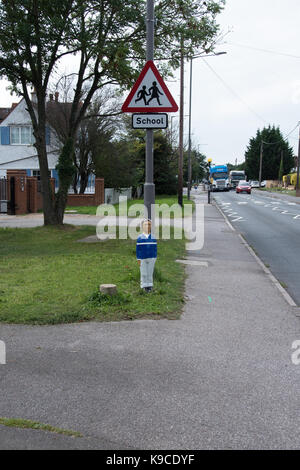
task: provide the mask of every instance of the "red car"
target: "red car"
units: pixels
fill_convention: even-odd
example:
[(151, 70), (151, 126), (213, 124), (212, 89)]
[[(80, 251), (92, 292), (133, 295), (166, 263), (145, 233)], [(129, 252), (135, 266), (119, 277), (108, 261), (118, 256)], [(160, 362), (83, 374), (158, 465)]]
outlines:
[(236, 189), (236, 193), (241, 193), (245, 192), (249, 194), (251, 194), (251, 187), (249, 183), (245, 181), (240, 181)]

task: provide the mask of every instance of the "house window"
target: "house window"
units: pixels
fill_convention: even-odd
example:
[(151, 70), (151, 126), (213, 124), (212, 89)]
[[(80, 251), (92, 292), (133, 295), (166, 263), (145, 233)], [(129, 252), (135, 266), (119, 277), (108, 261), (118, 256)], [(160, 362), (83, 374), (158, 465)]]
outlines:
[(31, 126), (12, 126), (10, 129), (10, 141), (12, 145), (29, 145), (34, 143), (33, 131)]
[[(37, 177), (38, 181), (40, 181), (40, 170), (32, 170), (32, 176)], [(49, 178), (51, 178), (51, 172), (49, 169), (48, 174)]]

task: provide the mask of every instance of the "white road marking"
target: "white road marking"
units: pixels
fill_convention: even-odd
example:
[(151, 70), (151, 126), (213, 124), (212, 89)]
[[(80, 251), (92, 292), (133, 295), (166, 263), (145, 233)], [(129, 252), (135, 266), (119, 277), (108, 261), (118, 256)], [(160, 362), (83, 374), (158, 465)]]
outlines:
[(273, 211), (280, 210), (280, 208), (278, 207), (276, 207), (272, 209)]
[(234, 222), (241, 221), (243, 218), (244, 217), (239, 217), (233, 220), (231, 221)]
[(239, 202), (236, 204), (241, 205), (246, 205), (249, 203), (247, 202)]
[(208, 262), (204, 262), (192, 260), (176, 260), (176, 262), (181, 264), (193, 266), (199, 266), (208, 268), (209, 266)]
[(298, 204), (294, 203), (288, 203), (288, 205), (292, 206), (296, 206)]
[(293, 218), (296, 220), (300, 218), (300, 215), (298, 215)]

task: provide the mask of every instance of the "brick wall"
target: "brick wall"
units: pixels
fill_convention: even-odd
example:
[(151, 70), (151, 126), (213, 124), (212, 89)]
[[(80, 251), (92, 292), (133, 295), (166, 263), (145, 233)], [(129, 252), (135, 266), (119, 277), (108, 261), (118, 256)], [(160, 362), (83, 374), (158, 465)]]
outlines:
[[(10, 180), (13, 176), (15, 180), (15, 215), (27, 214), (28, 212), (35, 213), (43, 208), (42, 192), (40, 190), (40, 184), (36, 177), (28, 177), (26, 174), (26, 170), (7, 170), (8, 188), (8, 197), (10, 200)], [(67, 205), (72, 206), (97, 206), (104, 203), (104, 178), (95, 178), (95, 194), (82, 194), (76, 195), (74, 194), (68, 195)], [(53, 197), (55, 196), (55, 179), (51, 177), (50, 182), (52, 187)]]
[(26, 170), (7, 170), (8, 188), (8, 194), (10, 199), (10, 188), (11, 186), (10, 181), (12, 177), (14, 177), (15, 183), (15, 214), (18, 215), (27, 214), (27, 186), (26, 181), (27, 177), (26, 174)]
[(104, 191), (104, 178), (95, 178), (95, 194), (68, 194), (67, 205), (74, 207), (79, 206), (97, 206), (105, 202)]
[[(35, 213), (43, 209), (43, 202), (42, 193), (40, 189), (40, 184), (37, 179), (36, 177), (27, 177), (27, 185), (28, 191), (27, 200), (28, 202), (27, 207), (27, 211), (33, 213)], [(54, 178), (50, 178), (50, 183), (52, 188), (53, 196), (54, 198), (55, 192), (55, 180)]]
[(75, 207), (78, 206), (94, 206), (95, 204), (95, 195), (93, 194), (70, 194), (68, 195), (67, 204), (69, 206)]

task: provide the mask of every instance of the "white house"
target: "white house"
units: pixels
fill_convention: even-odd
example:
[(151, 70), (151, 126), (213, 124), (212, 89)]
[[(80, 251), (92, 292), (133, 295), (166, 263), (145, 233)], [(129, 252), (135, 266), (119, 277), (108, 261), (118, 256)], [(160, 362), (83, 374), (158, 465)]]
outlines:
[[(11, 169), (25, 169), (28, 176), (35, 176), (39, 177), (39, 165), (36, 148), (33, 146), (34, 140), (31, 119), (26, 107), (26, 103), (23, 98), (18, 104), (13, 104), (11, 108), (0, 108), (0, 117), (2, 120), (0, 123), (0, 177), (6, 176), (6, 170)], [(46, 139), (49, 169), (51, 173), (51, 177), (55, 178), (57, 187), (57, 171), (54, 169), (57, 163), (59, 151), (59, 144), (55, 134), (47, 125), (46, 130)], [(36, 101), (34, 92), (32, 95), (32, 101)]]

